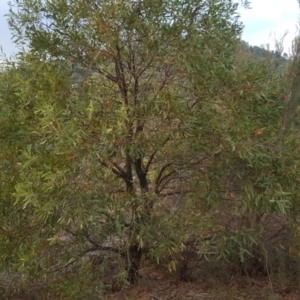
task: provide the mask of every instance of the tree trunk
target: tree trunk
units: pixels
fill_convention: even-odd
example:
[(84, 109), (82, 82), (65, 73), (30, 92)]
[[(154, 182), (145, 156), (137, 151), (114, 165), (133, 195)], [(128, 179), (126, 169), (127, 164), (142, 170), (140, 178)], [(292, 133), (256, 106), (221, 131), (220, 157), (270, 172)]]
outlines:
[(139, 248), (139, 245), (135, 244), (136, 245), (131, 245), (128, 250), (127, 259), (127, 274), (129, 283), (132, 284), (136, 282), (138, 278), (138, 273), (140, 266), (142, 256), (143, 252), (141, 248)]

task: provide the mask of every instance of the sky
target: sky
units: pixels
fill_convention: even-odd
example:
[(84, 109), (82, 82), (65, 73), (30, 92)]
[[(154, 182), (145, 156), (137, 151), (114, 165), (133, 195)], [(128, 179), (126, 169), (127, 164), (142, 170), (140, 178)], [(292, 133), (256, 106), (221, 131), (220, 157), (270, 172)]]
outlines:
[(10, 32), (8, 27), (6, 18), (4, 15), (8, 13), (9, 9), (8, 3), (7, 5), (8, 0), (0, 0), (0, 45), (2, 48), (3, 52), (9, 55), (16, 51), (15, 47), (11, 41), (11, 32)]
[[(296, 32), (296, 28), (300, 12), (299, 6), (297, 0), (250, 0), (252, 9), (248, 10), (242, 9), (238, 9), (245, 27), (242, 38), (251, 45), (255, 45), (260, 46), (269, 44), (271, 49), (274, 49), (274, 38), (280, 39), (284, 34), (285, 32), (289, 32), (284, 41), (285, 52), (290, 53), (291, 44)], [(8, 0), (0, 0), (0, 44), (5, 54), (10, 55), (17, 51), (11, 40), (11, 34), (7, 25), (5, 14), (8, 13), (9, 8), (7, 4)]]
[(284, 40), (284, 50), (286, 53), (290, 53), (292, 41), (297, 32), (297, 27), (300, 14), (299, 4), (297, 0), (250, 0), (252, 9), (245, 10), (242, 7), (239, 11), (241, 19), (244, 24), (244, 29), (242, 38), (251, 45), (259, 46), (269, 44), (271, 49), (274, 49), (274, 39), (280, 40), (287, 31), (287, 34)]

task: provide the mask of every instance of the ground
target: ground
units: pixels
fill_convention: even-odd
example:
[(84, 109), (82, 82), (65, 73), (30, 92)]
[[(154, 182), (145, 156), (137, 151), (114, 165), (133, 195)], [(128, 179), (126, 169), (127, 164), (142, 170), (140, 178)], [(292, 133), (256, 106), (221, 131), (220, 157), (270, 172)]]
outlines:
[(106, 294), (103, 299), (116, 300), (130, 299), (149, 300), (212, 300), (300, 300), (300, 282), (288, 279), (285, 275), (275, 275), (272, 280), (267, 276), (260, 275), (251, 277), (239, 274), (232, 275), (222, 278), (213, 274), (209, 275), (194, 282), (183, 282), (178, 280), (178, 276), (169, 274), (160, 270), (151, 268), (151, 269), (143, 269), (141, 278), (136, 286), (125, 287), (118, 291)]
[(199, 264), (193, 263), (193, 267), (189, 270), (178, 268), (176, 272), (171, 273), (164, 267), (148, 263), (148, 264), (141, 267), (139, 279), (135, 285), (119, 287), (121, 286), (113, 283), (114, 277), (109, 277), (107, 282), (108, 286), (107, 291), (101, 296), (94, 294), (93, 289), (89, 289), (89, 296), (83, 297), (67, 298), (57, 291), (53, 290), (49, 293), (39, 285), (34, 284), (34, 288), (27, 287), (23, 292), (14, 295), (8, 298), (0, 294), (0, 300), (73, 300), (300, 300), (300, 275), (297, 276), (289, 270), (280, 273), (266, 274), (245, 275), (236, 269), (232, 267), (232, 263), (226, 263), (218, 261), (208, 263), (202, 260)]

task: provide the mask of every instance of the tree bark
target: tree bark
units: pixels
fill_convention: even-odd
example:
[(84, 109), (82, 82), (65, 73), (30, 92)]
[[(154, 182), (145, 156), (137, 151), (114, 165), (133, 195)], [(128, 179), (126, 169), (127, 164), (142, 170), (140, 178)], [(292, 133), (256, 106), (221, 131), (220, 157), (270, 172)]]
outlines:
[(134, 244), (136, 245), (131, 245), (128, 250), (127, 257), (127, 272), (128, 280), (130, 284), (134, 284), (137, 281), (138, 277), (138, 273), (140, 266), (142, 256), (143, 252), (141, 248), (140, 249), (138, 244)]

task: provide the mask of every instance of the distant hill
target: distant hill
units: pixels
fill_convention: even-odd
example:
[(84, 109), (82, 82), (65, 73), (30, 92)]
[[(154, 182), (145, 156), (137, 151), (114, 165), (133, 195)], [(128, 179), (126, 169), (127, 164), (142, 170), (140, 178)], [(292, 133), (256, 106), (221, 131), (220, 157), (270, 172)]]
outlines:
[(261, 46), (253, 46), (244, 41), (242, 41), (242, 48), (246, 50), (246, 49), (250, 51), (256, 58), (271, 58), (280, 62), (280, 63), (284, 63), (288, 61), (288, 57), (287, 53), (280, 53), (279, 51), (269, 50)]

